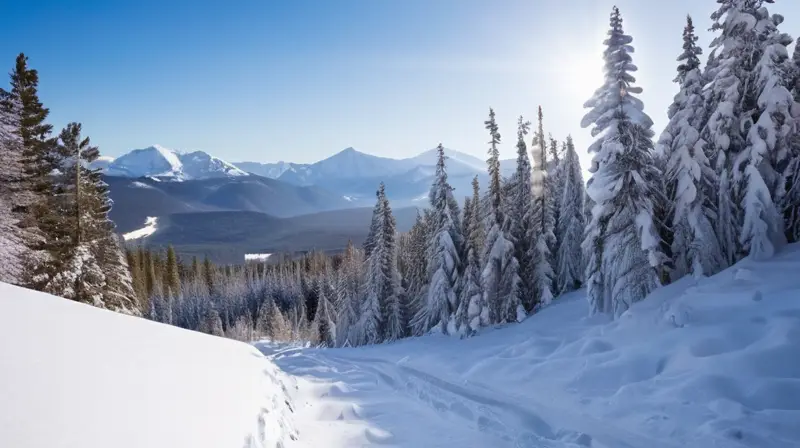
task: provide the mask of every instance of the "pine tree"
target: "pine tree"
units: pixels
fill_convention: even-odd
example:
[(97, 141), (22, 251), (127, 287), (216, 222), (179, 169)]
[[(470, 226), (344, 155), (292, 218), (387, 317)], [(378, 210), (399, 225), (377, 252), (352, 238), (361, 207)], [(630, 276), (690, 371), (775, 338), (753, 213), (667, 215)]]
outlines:
[(714, 274), (724, 267), (725, 261), (712, 225), (717, 213), (711, 196), (718, 187), (718, 179), (705, 152), (706, 143), (699, 134), (707, 119), (703, 89), (705, 82), (701, 72), (699, 56), (703, 52), (698, 46), (691, 17), (687, 17), (687, 23), (683, 35), (683, 52), (677, 59), (680, 63), (675, 81), (680, 89), (668, 111), (670, 121), (659, 140), (657, 151), (666, 162), (665, 184), (668, 224), (671, 229), (671, 255), (674, 267), (673, 280), (690, 273), (698, 276)]
[(385, 284), (383, 265), (383, 250), (382, 243), (386, 229), (384, 225), (384, 207), (386, 206), (384, 184), (381, 183), (376, 193), (377, 200), (373, 212), (371, 235), (372, 242), (369, 248), (370, 253), (365, 262), (365, 290), (364, 299), (361, 303), (360, 318), (358, 323), (359, 335), (358, 344), (374, 344), (383, 341), (383, 326), (385, 321), (383, 313), (385, 294), (384, 288)]
[(0, 201), (3, 230), (0, 253), (0, 281), (32, 285), (37, 272), (31, 272), (47, 260), (43, 250), (44, 236), (39, 228), (40, 220), (47, 216), (50, 221), (54, 220), (43, 202), (53, 196), (49, 177), (40, 175), (38, 155), (51, 152), (53, 141), (49, 138), (52, 128), (46, 121), (49, 111), (38, 99), (38, 71), (28, 68), (28, 57), (19, 53), (14, 70), (10, 74), (11, 90), (0, 89), (0, 157), (3, 161), (0, 171)]
[(723, 0), (712, 18), (715, 22), (711, 29), (720, 33), (712, 43), (713, 51), (706, 71), (708, 106), (711, 113), (707, 126), (703, 129), (703, 137), (708, 143), (709, 154), (716, 159), (716, 169), (720, 179), (717, 232), (731, 263), (746, 255), (759, 259), (769, 257), (784, 244), (783, 220), (775, 204), (785, 185), (777, 167), (786, 162), (791, 129), (789, 124), (794, 101), (787, 87), (788, 81), (786, 75), (789, 65), (787, 46), (791, 43), (791, 37), (777, 31), (783, 17), (769, 15), (763, 0)]
[(561, 161), (560, 178), (563, 186), (558, 208), (560, 211), (556, 228), (558, 233), (562, 238), (561, 244), (558, 246), (556, 282), (561, 293), (569, 292), (580, 288), (583, 282), (584, 267), (581, 243), (586, 223), (584, 219), (584, 182), (578, 156), (571, 136), (567, 136), (565, 155)]
[(431, 232), (427, 247), (428, 269), (428, 284), (425, 302), (413, 319), (414, 333), (423, 333), (435, 328), (444, 333), (454, 330), (455, 324), (454, 316), (458, 306), (457, 287), (460, 281), (458, 269), (460, 265), (459, 252), (455, 242), (462, 239), (456, 219), (453, 215), (453, 201), (452, 188), (448, 182), (445, 162), (444, 147), (439, 143), (435, 179), (429, 194), (431, 212), (427, 223)]
[(334, 319), (334, 310), (328, 299), (328, 295), (323, 281), (320, 281), (317, 285), (318, 303), (315, 315), (315, 326), (317, 328), (319, 343), (327, 347), (331, 347), (335, 345), (337, 331)]
[(336, 345), (340, 347), (350, 344), (355, 344), (359, 341), (354, 331), (359, 318), (359, 300), (363, 287), (363, 276), (362, 272), (363, 258), (363, 253), (354, 246), (352, 242), (348, 242), (338, 274), (337, 281), (336, 330), (337, 328)]
[(172, 299), (177, 299), (180, 294), (180, 281), (178, 260), (174, 249), (172, 245), (169, 245), (167, 249), (166, 266), (164, 282), (165, 288), (165, 294)]
[(384, 331), (384, 340), (390, 342), (397, 340), (405, 336), (407, 325), (406, 315), (403, 304), (406, 297), (401, 285), (401, 279), (398, 269), (397, 236), (396, 220), (385, 192), (382, 197), (384, 204), (382, 208), (383, 215), (382, 220), (383, 229), (382, 233), (383, 239), (381, 243), (381, 260), (383, 283), (383, 314), (386, 319)]
[(533, 208), (532, 225), (530, 237), (533, 242), (530, 251), (530, 256), (535, 267), (532, 280), (534, 295), (533, 302), (536, 306), (549, 304), (553, 298), (553, 282), (554, 272), (552, 266), (553, 255), (552, 248), (555, 244), (555, 238), (554, 231), (555, 225), (553, 209), (554, 208), (553, 199), (550, 194), (553, 189), (548, 186), (546, 148), (543, 127), (543, 118), (542, 107), (538, 109), (538, 129), (532, 145), (532, 174)]
[(641, 88), (632, 86), (636, 79), (629, 73), (636, 70), (630, 55), (632, 38), (624, 33), (619, 10), (615, 7), (612, 12), (605, 52), (604, 84), (584, 106), (590, 109), (582, 121), (583, 128), (593, 125), (592, 134), (598, 137), (588, 150), (593, 156), (591, 170), (592, 176), (588, 183), (588, 193), (594, 203), (591, 221), (588, 226), (584, 243), (591, 256), (587, 268), (588, 298), (593, 312), (611, 312), (618, 317), (635, 302), (641, 300), (659, 285), (658, 272), (664, 261), (654, 219), (654, 200), (664, 191), (658, 181), (660, 174), (655, 166), (653, 142), (652, 120), (643, 112), (643, 103), (633, 95), (641, 93)]
[[(423, 307), (427, 296), (427, 276), (428, 270), (427, 247), (430, 239), (428, 221), (418, 211), (415, 223), (409, 233), (408, 262), (409, 270), (405, 278), (407, 286), (406, 293), (406, 320), (412, 324), (410, 330), (413, 335), (421, 335), (426, 329), (413, 326), (414, 319)], [(426, 209), (426, 214), (431, 212)]]
[(484, 301), (489, 306), (490, 322), (501, 322), (522, 321), (525, 317), (525, 311), (519, 296), (519, 291), (521, 280), (519, 276), (519, 264), (516, 258), (514, 245), (509, 238), (509, 221), (505, 215), (506, 206), (502, 190), (498, 147), (501, 142), (501, 137), (493, 109), (489, 110), (489, 118), (484, 124), (490, 135), (489, 149), (487, 163), (489, 175), (489, 199), (490, 209), (486, 224), (488, 229), (483, 250), (481, 279)]
[(533, 310), (536, 293), (535, 276), (535, 264), (533, 246), (534, 242), (533, 235), (535, 225), (533, 208), (532, 173), (525, 137), (529, 132), (531, 122), (525, 121), (521, 115), (518, 120), (517, 141), (517, 168), (512, 178), (508, 199), (507, 215), (510, 220), (510, 239), (513, 243), (515, 248), (515, 256), (519, 264), (519, 296), (525, 309), (529, 311)]
[[(780, 209), (783, 213), (787, 242), (800, 242), (800, 124), (796, 120), (794, 134), (790, 144), (790, 151), (782, 168), (784, 189), (779, 198)], [(792, 62), (793, 70), (789, 73), (795, 103), (800, 103), (800, 46), (796, 42)], [(800, 111), (794, 115), (800, 120)]]
[(472, 180), (473, 192), (472, 200), (468, 201), (470, 212), (464, 216), (467, 223), (466, 253), (467, 259), (463, 279), (463, 285), (457, 313), (457, 321), (460, 333), (465, 336), (470, 336), (474, 334), (481, 328), (490, 324), (489, 306), (483, 294), (481, 282), (481, 253), (484, 244), (483, 235), (483, 225), (478, 208), (480, 207), (480, 195), (478, 178), (477, 176)]

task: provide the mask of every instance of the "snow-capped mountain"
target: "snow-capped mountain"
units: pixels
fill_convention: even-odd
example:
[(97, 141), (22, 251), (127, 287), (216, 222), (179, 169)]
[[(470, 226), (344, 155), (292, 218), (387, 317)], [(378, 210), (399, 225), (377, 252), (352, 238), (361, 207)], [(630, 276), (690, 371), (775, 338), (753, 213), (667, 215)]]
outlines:
[(366, 178), (394, 175), (413, 168), (416, 163), (410, 160), (402, 160), (380, 157), (364, 153), (349, 147), (328, 158), (307, 166), (295, 166), (284, 172), (278, 179), (298, 185), (314, 185), (325, 179), (343, 179)]
[(146, 148), (133, 150), (126, 154), (111, 161), (106, 158), (99, 159), (92, 166), (103, 169), (104, 173), (108, 175), (126, 177), (152, 177), (161, 180), (180, 181), (184, 180), (247, 176), (248, 173), (238, 168), (232, 164), (201, 151), (196, 151), (188, 153), (179, 152), (159, 145), (153, 145)]

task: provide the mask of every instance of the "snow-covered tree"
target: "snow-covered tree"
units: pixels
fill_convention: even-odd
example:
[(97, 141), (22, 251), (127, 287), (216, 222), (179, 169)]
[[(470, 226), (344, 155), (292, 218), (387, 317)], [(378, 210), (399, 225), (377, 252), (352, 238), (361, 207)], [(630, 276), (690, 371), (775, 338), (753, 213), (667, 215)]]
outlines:
[(400, 275), (398, 269), (397, 236), (396, 222), (389, 201), (384, 192), (382, 196), (384, 204), (382, 208), (383, 215), (382, 220), (382, 234), (383, 238), (380, 242), (381, 257), (381, 264), (384, 284), (383, 289), (383, 313), (386, 320), (384, 330), (384, 340), (389, 342), (397, 340), (405, 336), (407, 327), (406, 314), (404, 309), (405, 293), (402, 288)]
[(520, 281), (518, 260), (515, 255), (515, 248), (510, 238), (510, 222), (505, 215), (506, 205), (502, 190), (499, 153), (501, 138), (493, 109), (489, 110), (489, 119), (484, 122), (490, 136), (487, 164), (489, 176), (489, 212), (486, 221), (487, 229), (482, 258), (483, 264), (481, 279), (484, 301), (489, 306), (491, 322), (503, 322), (522, 321), (526, 314), (519, 296)]
[[(0, 194), (4, 210), (0, 210), (3, 215), (3, 246), (0, 252), (0, 281), (32, 285), (36, 273), (30, 272), (47, 259), (40, 245), (44, 242), (37, 217), (34, 213), (34, 206), (51, 196), (51, 185), (42, 181), (50, 179), (34, 175), (34, 155), (50, 150), (52, 142), (49, 138), (52, 128), (46, 121), (50, 111), (38, 100), (38, 72), (28, 67), (28, 58), (23, 54), (18, 54), (15, 66), (10, 75), (10, 90), (0, 89), (0, 158), (3, 162), (0, 166)], [(46, 211), (47, 207), (38, 207), (35, 211)]]
[(363, 260), (363, 253), (354, 246), (352, 242), (348, 242), (337, 277), (336, 300), (336, 345), (340, 347), (348, 344), (352, 345), (358, 341), (354, 333), (354, 327), (358, 321), (359, 301), (363, 288), (363, 276), (362, 272)]
[(534, 222), (532, 174), (531, 167), (527, 146), (525, 139), (529, 132), (531, 122), (525, 121), (521, 115), (518, 120), (517, 141), (517, 159), (516, 169), (509, 183), (509, 191), (504, 196), (507, 200), (507, 216), (510, 228), (509, 239), (514, 244), (516, 257), (519, 264), (519, 298), (527, 311), (532, 311), (534, 307), (536, 294), (535, 273), (535, 254), (533, 248), (535, 241), (534, 229), (536, 225)]
[(596, 139), (588, 149), (593, 158), (587, 190), (593, 202), (592, 219), (588, 226), (584, 243), (590, 255), (587, 268), (588, 299), (593, 312), (610, 312), (618, 317), (635, 302), (641, 300), (660, 284), (657, 271), (664, 261), (654, 219), (654, 199), (662, 194), (661, 174), (655, 166), (654, 157), (652, 121), (644, 112), (643, 103), (633, 95), (641, 93), (641, 88), (632, 86), (636, 79), (630, 73), (636, 70), (630, 55), (633, 51), (632, 38), (624, 33), (619, 9), (614, 6), (604, 53), (604, 83), (584, 106), (591, 109), (582, 119), (582, 127), (593, 125), (592, 134)]
[(532, 283), (534, 287), (534, 304), (537, 306), (549, 304), (553, 298), (553, 281), (554, 271), (551, 263), (553, 259), (552, 247), (555, 245), (553, 199), (550, 195), (553, 189), (548, 187), (547, 168), (547, 148), (543, 128), (543, 110), (539, 106), (538, 115), (538, 129), (532, 143), (532, 172), (533, 210), (531, 236), (533, 243), (531, 250), (531, 256), (534, 267)]
[(562, 193), (559, 199), (557, 233), (563, 238), (558, 247), (556, 276), (557, 290), (563, 293), (578, 289), (583, 283), (584, 268), (581, 244), (585, 227), (583, 203), (585, 193), (583, 177), (578, 156), (571, 136), (567, 136), (566, 150), (560, 164), (560, 179), (562, 183)]
[(668, 111), (670, 120), (659, 140), (657, 148), (658, 155), (666, 162), (665, 185), (668, 224), (671, 229), (671, 253), (674, 269), (672, 273), (673, 280), (691, 273), (697, 276), (714, 274), (726, 265), (712, 222), (716, 216), (716, 207), (712, 199), (718, 186), (718, 179), (705, 152), (706, 143), (701, 137), (701, 131), (707, 119), (703, 89), (705, 82), (701, 72), (699, 56), (703, 52), (698, 46), (691, 17), (687, 17), (687, 23), (683, 35), (683, 51), (677, 59), (680, 63), (675, 81), (679, 86), (679, 91)]
[[(794, 115), (798, 118), (795, 123), (795, 131), (790, 144), (790, 153), (786, 159), (782, 170), (785, 188), (779, 199), (780, 208), (783, 212), (786, 235), (788, 241), (793, 243), (800, 241), (800, 122), (800, 111)], [(790, 74), (793, 95), (796, 103), (800, 103), (800, 45), (796, 44), (792, 60), (792, 70)]]
[(326, 279), (318, 282), (317, 287), (317, 306), (313, 325), (317, 330), (319, 343), (325, 346), (330, 347), (335, 345), (337, 332), (335, 320), (335, 311), (328, 298), (327, 288), (325, 284)]
[(396, 224), (391, 208), (385, 193), (385, 186), (381, 182), (377, 194), (377, 201), (373, 213), (374, 232), (373, 237), (373, 246), (370, 254), (366, 259), (365, 297), (361, 305), (361, 313), (358, 325), (361, 343), (372, 344), (386, 340), (393, 341), (403, 336), (405, 332), (405, 317), (401, 302), (403, 293), (400, 284), (400, 277), (397, 269)]
[(428, 268), (427, 247), (430, 240), (429, 221), (424, 217), (429, 215), (430, 211), (426, 210), (425, 214), (417, 213), (416, 221), (408, 234), (408, 272), (404, 277), (407, 285), (406, 294), (406, 311), (407, 321), (412, 324), (410, 330), (413, 335), (420, 335), (427, 330), (415, 324), (415, 317), (421, 310), (426, 302), (428, 282)]
[(483, 225), (478, 208), (480, 207), (480, 195), (478, 178), (477, 176), (472, 180), (473, 192), (472, 199), (468, 201), (465, 209), (469, 209), (469, 213), (465, 213), (465, 218), (467, 222), (466, 249), (466, 266), (464, 272), (461, 293), (457, 315), (457, 323), (462, 336), (471, 336), (480, 328), (490, 324), (489, 307), (482, 290), (481, 279), (481, 252), (484, 246)]
[(716, 157), (716, 168), (720, 178), (717, 232), (724, 250), (732, 256), (728, 262), (733, 262), (745, 255), (759, 259), (771, 256), (785, 241), (782, 218), (774, 202), (783, 189), (782, 177), (777, 168), (787, 157), (792, 120), (790, 114), (794, 101), (787, 87), (789, 64), (787, 47), (791, 42), (791, 37), (777, 31), (783, 17), (769, 15), (763, 0), (723, 0), (712, 18), (715, 22), (711, 30), (720, 32), (712, 43), (713, 50), (705, 77), (710, 81), (707, 89), (708, 105), (711, 115), (702, 136), (709, 144), (709, 152)]
[(427, 247), (428, 263), (428, 284), (425, 302), (413, 319), (415, 333), (426, 332), (435, 328), (444, 333), (456, 330), (454, 316), (458, 306), (457, 287), (459, 283), (459, 251), (455, 242), (462, 239), (456, 217), (453, 216), (452, 201), (452, 188), (448, 182), (445, 162), (444, 147), (440, 144), (437, 149), (438, 153), (435, 178), (429, 194), (431, 210), (427, 224), (431, 230), (431, 236)]

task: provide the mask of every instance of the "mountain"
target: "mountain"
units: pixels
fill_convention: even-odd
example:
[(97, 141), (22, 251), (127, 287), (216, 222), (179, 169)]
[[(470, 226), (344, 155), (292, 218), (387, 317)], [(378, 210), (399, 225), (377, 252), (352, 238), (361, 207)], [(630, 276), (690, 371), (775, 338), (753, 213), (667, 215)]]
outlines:
[(217, 177), (204, 179), (191, 179), (178, 182), (165, 182), (152, 177), (133, 178), (114, 176), (105, 176), (114, 205), (111, 212), (111, 217), (121, 234), (140, 228), (148, 217), (158, 217), (174, 213), (188, 212), (235, 211), (249, 211), (265, 213), (279, 217), (287, 217), (329, 210), (352, 207), (351, 203), (339, 195), (315, 186), (302, 187), (258, 176)]
[[(367, 235), (372, 214), (372, 207), (363, 207), (328, 211), (289, 217), (281, 217), (250, 211), (228, 211), (167, 213), (139, 223), (137, 228), (154, 227), (156, 231), (140, 232), (144, 237), (129, 240), (127, 244), (142, 244), (160, 247), (170, 245), (184, 258), (209, 256), (213, 261), (220, 263), (241, 263), (247, 253), (292, 253), (316, 250), (337, 252), (343, 250), (349, 241), (361, 246)], [(414, 223), (418, 212), (417, 208), (410, 207), (393, 209), (399, 232), (408, 231)]]
[(324, 182), (333, 179), (359, 179), (380, 177), (397, 174), (413, 167), (414, 161), (387, 158), (370, 155), (356, 150), (350, 147), (328, 158), (307, 166), (299, 166), (286, 170), (278, 179), (297, 185), (320, 185)]
[(233, 163), (234, 166), (246, 172), (273, 179), (278, 179), (284, 172), (291, 170), (301, 170), (308, 166), (307, 164), (299, 164), (281, 161), (274, 163), (268, 163), (250, 162), (246, 161), (242, 162)]
[(225, 161), (201, 151), (183, 153), (157, 145), (141, 149), (135, 149), (124, 155), (110, 161), (106, 158), (92, 165), (96, 168), (101, 168), (106, 175), (117, 176), (136, 178), (143, 177), (150, 177), (165, 181), (179, 181), (225, 177), (234, 177), (247, 176), (248, 173)]
[[(447, 158), (446, 162), (448, 173), (457, 172), (481, 172), (486, 171), (487, 166), (485, 161), (471, 155), (451, 149), (445, 147), (444, 151)], [(402, 160), (414, 166), (435, 166), (438, 159), (438, 150), (434, 148), (411, 158)]]

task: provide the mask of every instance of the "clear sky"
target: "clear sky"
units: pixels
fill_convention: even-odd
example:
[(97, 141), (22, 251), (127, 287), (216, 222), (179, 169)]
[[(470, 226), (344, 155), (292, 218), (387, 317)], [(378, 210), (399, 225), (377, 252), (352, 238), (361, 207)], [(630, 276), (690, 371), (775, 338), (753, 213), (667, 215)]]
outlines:
[[(502, 157), (514, 157), (515, 122), (520, 113), (533, 121), (538, 104), (544, 107), (546, 131), (561, 139), (571, 132), (582, 155), (591, 139), (587, 130), (579, 128), (583, 103), (599, 85), (602, 44), (611, 6), (616, 3), (624, 15), (626, 31), (633, 35), (638, 82), (645, 90), (642, 98), (659, 131), (666, 123), (666, 110), (677, 88), (672, 83), (686, 14), (691, 12), (705, 48), (711, 40), (709, 15), (717, 8), (715, 0), (580, 0), (558, 1), (530, 0), (158, 0), (121, 1), (115, 0), (27, 0), (5, 2), (0, 29), (0, 62), (10, 71), (16, 54), (23, 50), (40, 73), (40, 93), (56, 128), (77, 120), (104, 154), (114, 156), (155, 143), (182, 150), (201, 149), (228, 160), (314, 162), (349, 146), (372, 154), (394, 157), (412, 156), (440, 143), (484, 158), (487, 136), (483, 126), (490, 106), (495, 107), (504, 141)], [(777, 0), (770, 11), (787, 16), (781, 30), (795, 36), (800, 33), (800, 1)]]

